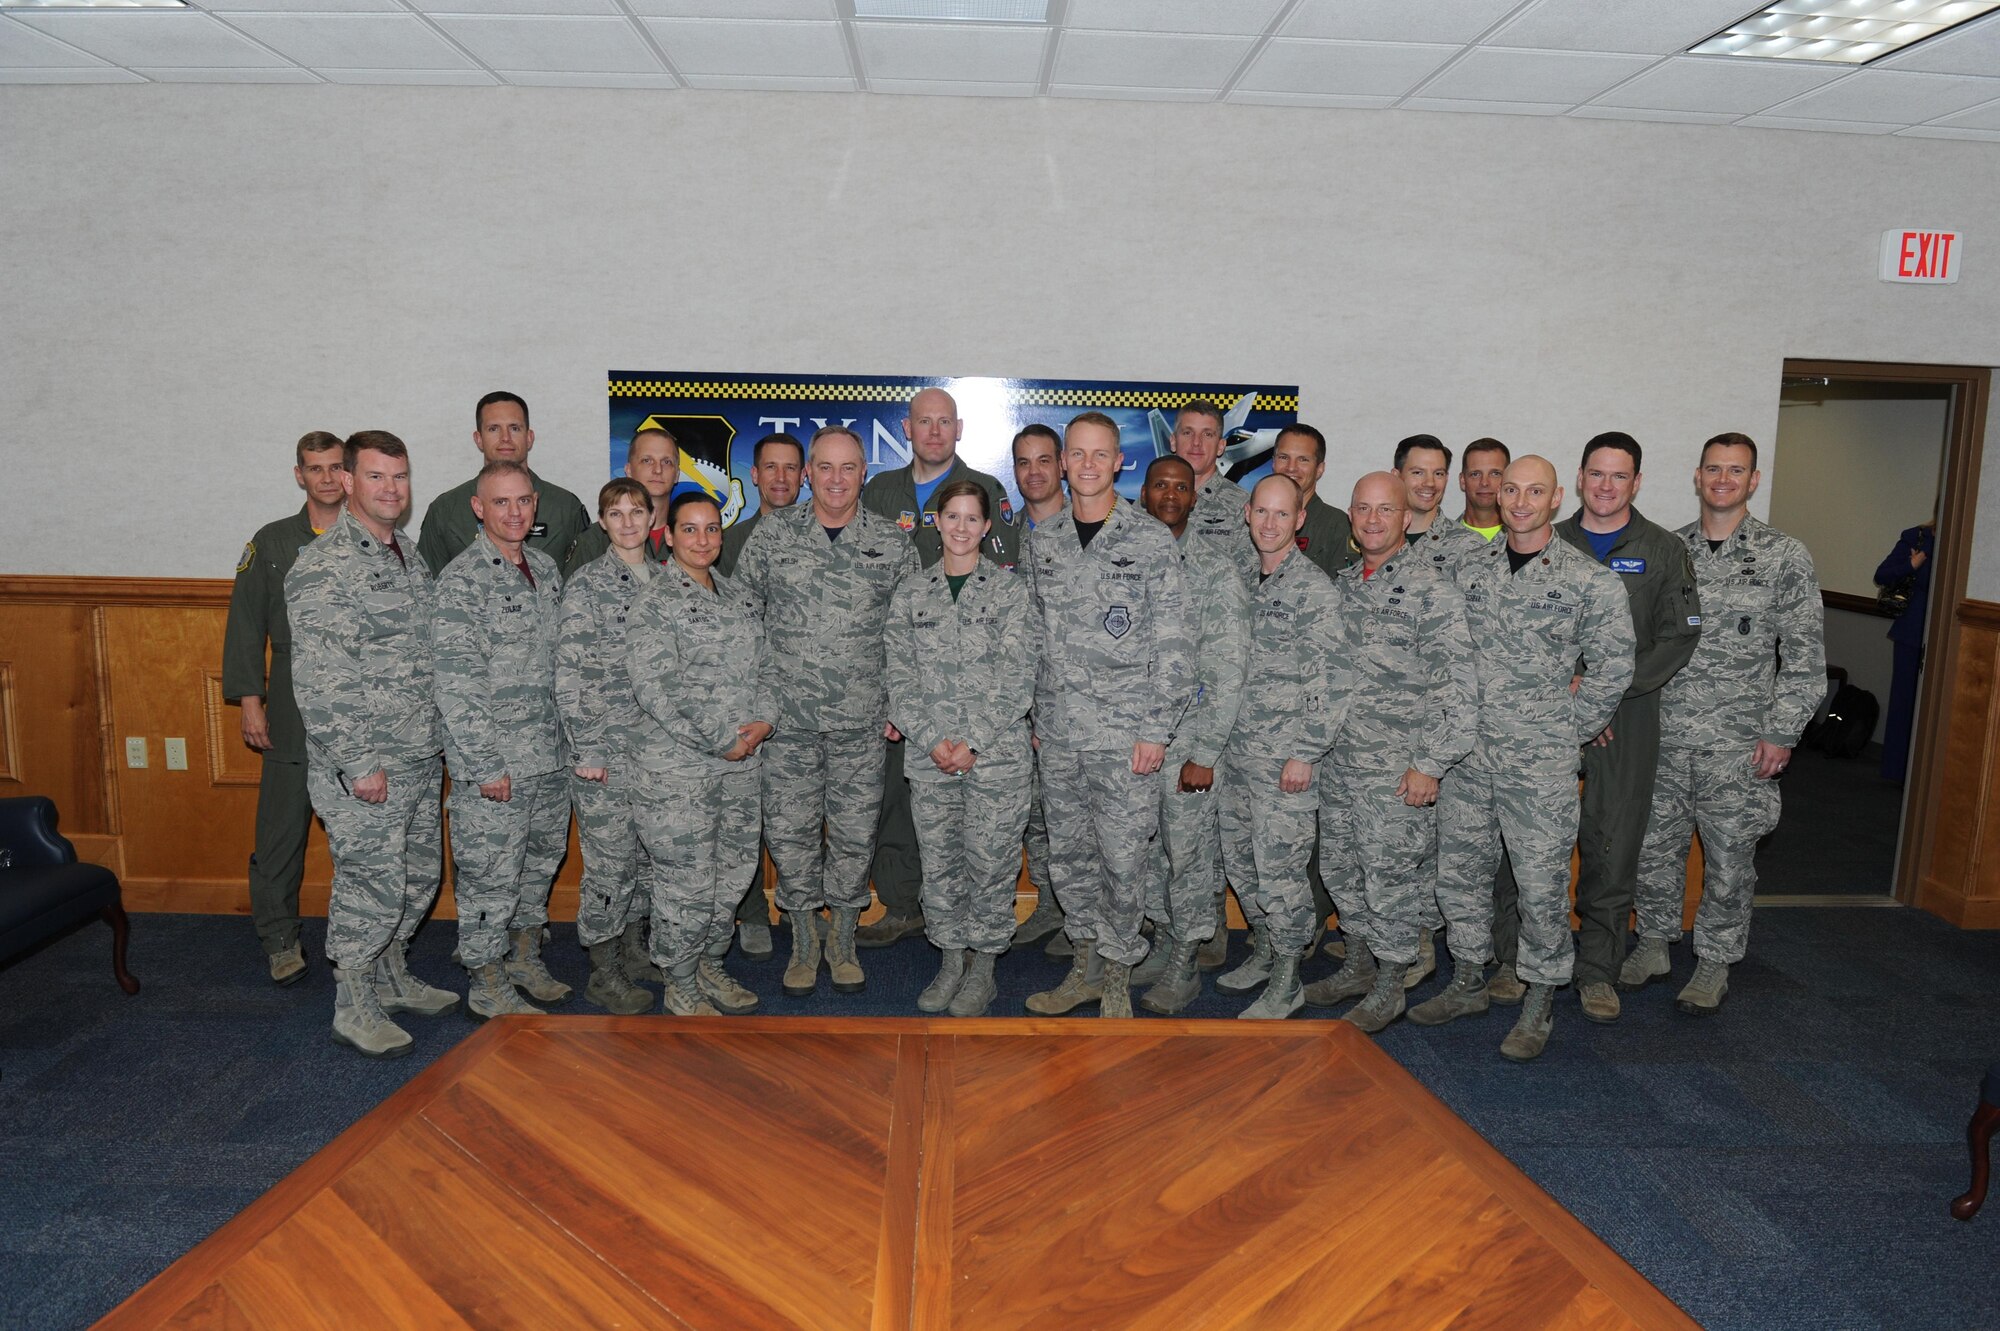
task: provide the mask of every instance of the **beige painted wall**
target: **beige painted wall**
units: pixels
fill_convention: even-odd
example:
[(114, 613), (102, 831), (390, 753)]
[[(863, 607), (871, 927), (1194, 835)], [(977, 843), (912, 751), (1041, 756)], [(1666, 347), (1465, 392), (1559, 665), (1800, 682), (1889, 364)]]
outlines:
[[(1671, 525), (1693, 516), (1688, 479), (1699, 439), (1728, 428), (1771, 439), (1785, 356), (2000, 364), (2000, 291), (1990, 219), (2000, 215), (2000, 158), (1989, 144), (1694, 126), (1396, 112), (840, 95), (440, 88), (0, 87), (0, 232), (8, 241), (0, 351), (7, 484), (0, 487), (0, 567), (13, 572), (227, 576), (250, 529), (296, 505), (285, 454), (304, 429), (392, 428), (414, 445), (419, 501), (471, 472), (470, 403), (487, 388), (510, 386), (534, 403), (538, 469), (584, 493), (605, 474), (603, 374), (614, 367), (1292, 381), (1335, 447), (1324, 492), (1337, 499), (1405, 433), (1430, 430), (1457, 444), (1485, 433), (1552, 454), (1566, 475), (1590, 433), (1621, 427), (1648, 447), (1646, 511)], [(1914, 220), (1966, 231), (1965, 278), (1952, 287), (1889, 286), (1874, 277), (1879, 232)], [(2000, 594), (1998, 553), (1977, 565), (1989, 595)], [(93, 511), (122, 520), (116, 540), (88, 526)]]

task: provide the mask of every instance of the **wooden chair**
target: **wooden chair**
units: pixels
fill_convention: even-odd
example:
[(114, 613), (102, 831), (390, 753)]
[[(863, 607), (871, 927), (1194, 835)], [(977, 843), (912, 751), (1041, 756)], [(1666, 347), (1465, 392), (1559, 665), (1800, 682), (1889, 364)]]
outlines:
[(136, 994), (141, 986), (126, 968), (128, 924), (117, 876), (101, 866), (79, 863), (73, 845), (57, 831), (58, 814), (52, 801), (43, 796), (0, 798), (0, 960), (13, 955), (95, 916), (106, 921), (112, 929), (112, 971), (126, 994)]
[(1967, 1137), (1971, 1157), (1972, 1175), (1969, 1190), (1951, 1203), (1951, 1215), (1960, 1220), (1970, 1220), (1979, 1212), (1985, 1199), (1989, 1181), (1991, 1141), (2000, 1125), (2000, 1061), (1987, 1069), (1982, 1085), (1980, 1102), (1968, 1124)]

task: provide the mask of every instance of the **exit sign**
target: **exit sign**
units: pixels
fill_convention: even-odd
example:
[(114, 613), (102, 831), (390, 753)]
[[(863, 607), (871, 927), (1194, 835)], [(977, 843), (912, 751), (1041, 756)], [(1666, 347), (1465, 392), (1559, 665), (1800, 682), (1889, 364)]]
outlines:
[(1912, 228), (1888, 230), (1882, 233), (1879, 276), (1883, 281), (1927, 284), (1954, 283), (1958, 280), (1962, 247), (1962, 233)]

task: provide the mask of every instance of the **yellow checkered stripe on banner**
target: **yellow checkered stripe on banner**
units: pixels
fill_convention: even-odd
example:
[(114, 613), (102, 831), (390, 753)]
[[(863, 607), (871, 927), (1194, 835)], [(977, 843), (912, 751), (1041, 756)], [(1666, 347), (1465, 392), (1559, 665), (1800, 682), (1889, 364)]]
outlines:
[[(833, 382), (788, 384), (749, 382), (657, 380), (611, 380), (608, 389), (611, 397), (660, 397), (757, 401), (850, 401), (901, 405), (908, 401), (913, 391), (909, 385), (868, 385)], [(1196, 391), (1170, 390), (1039, 389), (1010, 389), (1006, 400), (1013, 405), (1052, 406), (1079, 408), (1178, 408), (1205, 394)], [(1296, 394), (1259, 394), (1254, 407), (1263, 411), (1296, 412), (1299, 406)]]

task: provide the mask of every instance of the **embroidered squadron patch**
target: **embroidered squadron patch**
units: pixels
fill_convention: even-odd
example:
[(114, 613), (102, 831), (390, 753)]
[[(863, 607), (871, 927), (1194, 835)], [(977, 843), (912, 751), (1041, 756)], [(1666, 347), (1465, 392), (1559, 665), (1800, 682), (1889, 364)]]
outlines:
[(1114, 639), (1120, 639), (1127, 634), (1132, 626), (1132, 617), (1128, 607), (1122, 604), (1111, 606), (1104, 617), (1103, 625), (1107, 633)]
[(916, 526), (916, 514), (908, 509), (900, 512), (897, 521), (897, 526), (906, 534), (912, 532)]
[(248, 569), (254, 560), (255, 552), (254, 542), (247, 542), (243, 550), (242, 555), (236, 568), (236, 572), (240, 574)]
[(1308, 546), (1308, 537), (1302, 533), (1295, 536), (1295, 542), (1298, 549), (1302, 552), (1306, 551)]

